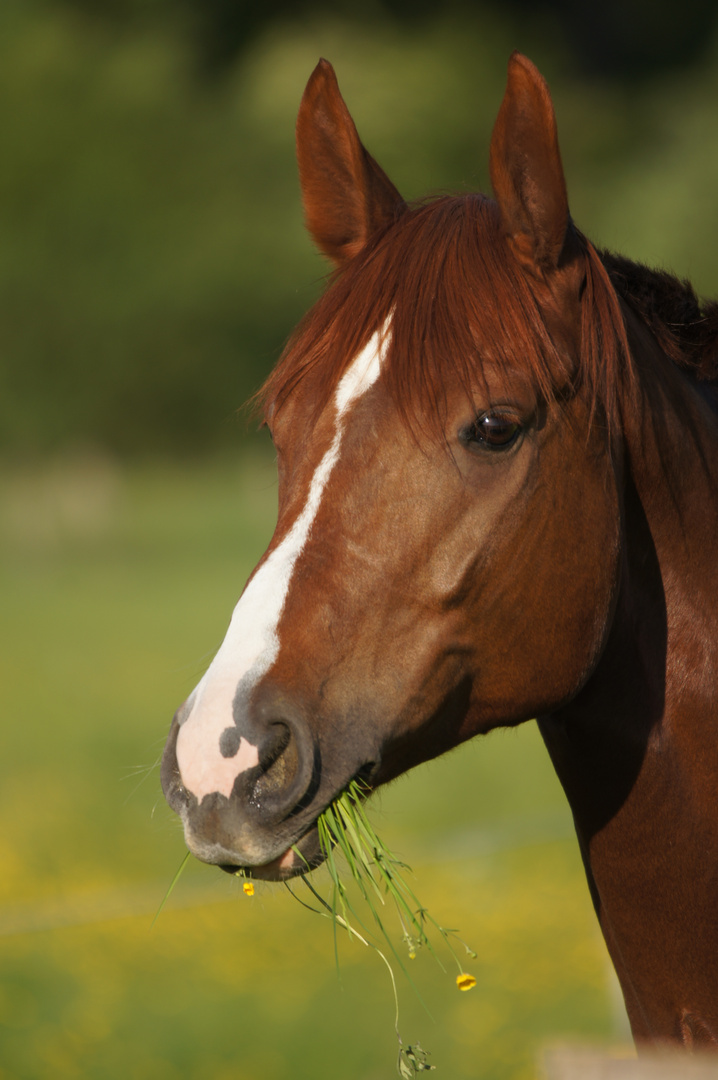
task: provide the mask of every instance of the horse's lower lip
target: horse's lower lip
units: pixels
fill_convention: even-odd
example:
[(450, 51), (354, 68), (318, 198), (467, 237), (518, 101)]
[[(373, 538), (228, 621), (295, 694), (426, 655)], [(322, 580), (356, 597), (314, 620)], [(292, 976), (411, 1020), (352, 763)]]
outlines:
[(295, 866), (296, 856), (293, 850), (289, 848), (280, 856), (263, 865), (243, 866), (228, 864), (220, 864), (220, 869), (233, 875), (245, 876), (249, 878), (280, 881), (295, 875), (298, 871)]
[[(296, 844), (288, 848), (278, 857), (264, 864), (252, 865), (220, 864), (219, 868), (230, 874), (244, 876), (250, 879), (273, 881), (283, 881), (313, 869), (323, 861), (323, 856), (318, 856), (318, 838), (316, 826), (308, 830)], [(302, 858), (304, 841), (308, 841), (309, 850), (306, 860)], [(317, 854), (313, 853), (316, 847)]]
[(264, 880), (282, 880), (294, 876), (297, 872), (295, 864), (298, 862), (297, 857), (293, 849), (289, 848), (281, 856), (262, 866), (252, 867), (250, 875), (253, 878)]

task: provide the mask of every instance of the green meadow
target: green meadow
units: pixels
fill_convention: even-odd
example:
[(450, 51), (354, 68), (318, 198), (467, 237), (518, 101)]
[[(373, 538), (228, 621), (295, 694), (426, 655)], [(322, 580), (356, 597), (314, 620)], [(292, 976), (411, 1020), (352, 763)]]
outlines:
[[(152, 1080), (376, 1079), (393, 1076), (396, 1048), (390, 980), (378, 957), (357, 942), (339, 941), (340, 971), (336, 971), (331, 924), (301, 908), (283, 887), (258, 883), (254, 898), (243, 895), (240, 882), (196, 863), (186, 870), (154, 927), (151, 921), (184, 854), (181, 830), (160, 795), (158, 760), (173, 710), (189, 692), (219, 643), (244, 580), (271, 534), (276, 494), (272, 458), (261, 446), (237, 459), (192, 466), (120, 467), (98, 456), (77, 456), (1, 475), (2, 679), (5, 708), (0, 759), (0, 1077), (4, 1080), (137, 1077)], [(416, 991), (398, 975), (402, 1039), (428, 1048), (439, 1077), (526, 1080), (535, 1076), (541, 1047), (556, 1040), (615, 1041), (625, 1038), (605, 955), (589, 902), (567, 808), (537, 733), (530, 727), (482, 738), (400, 780), (372, 800), (372, 820), (385, 842), (413, 867), (413, 889), (443, 925), (457, 928), (478, 954), (465, 965), (478, 981), (473, 991), (459, 994), (450, 962), (444, 974), (424, 951), (410, 965)]]

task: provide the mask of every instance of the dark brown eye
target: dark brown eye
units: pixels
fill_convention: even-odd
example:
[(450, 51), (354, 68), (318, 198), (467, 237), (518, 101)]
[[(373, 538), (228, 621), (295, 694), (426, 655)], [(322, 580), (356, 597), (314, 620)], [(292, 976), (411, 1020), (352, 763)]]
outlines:
[(490, 450), (500, 450), (509, 448), (518, 438), (522, 430), (520, 423), (511, 416), (497, 412), (489, 412), (477, 417), (467, 433), (468, 442), (476, 443)]

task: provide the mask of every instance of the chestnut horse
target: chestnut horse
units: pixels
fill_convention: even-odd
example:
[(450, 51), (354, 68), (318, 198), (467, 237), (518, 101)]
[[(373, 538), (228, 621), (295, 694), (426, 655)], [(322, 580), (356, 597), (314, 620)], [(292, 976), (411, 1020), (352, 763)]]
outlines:
[(689, 284), (595, 249), (574, 226), (569, 211), (552, 104), (544, 79), (527, 59), (514, 53), (489, 153), (494, 199), (472, 194), (407, 204), (361, 143), (328, 62), (320, 61), (303, 95), (297, 129), (299, 167), (308, 231), (337, 268), (329, 288), (295, 333), (260, 397), (279, 460), (277, 531), (237, 604), (225, 639), (204, 677), (174, 718), (161, 772), (167, 800), (182, 817), (188, 847), (204, 861), (278, 880), (303, 870), (293, 844), (312, 865), (320, 861), (315, 819), (353, 777), (375, 786), (481, 732), (535, 718), (570, 802), (591, 893), (637, 1039), (714, 1045), (718, 1030), (718, 435), (716, 411), (718, 304), (701, 309)]

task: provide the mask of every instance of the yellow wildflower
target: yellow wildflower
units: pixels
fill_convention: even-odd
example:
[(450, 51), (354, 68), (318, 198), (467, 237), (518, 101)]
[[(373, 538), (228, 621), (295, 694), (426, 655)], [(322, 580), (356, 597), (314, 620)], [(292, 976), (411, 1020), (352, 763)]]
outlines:
[(250, 881), (245, 881), (243, 884), (243, 889), (244, 893), (248, 896), (254, 896), (254, 884)]
[(476, 985), (476, 979), (471, 975), (467, 973), (462, 973), (456, 977), (456, 981), (457, 987), (462, 991), (468, 991)]

